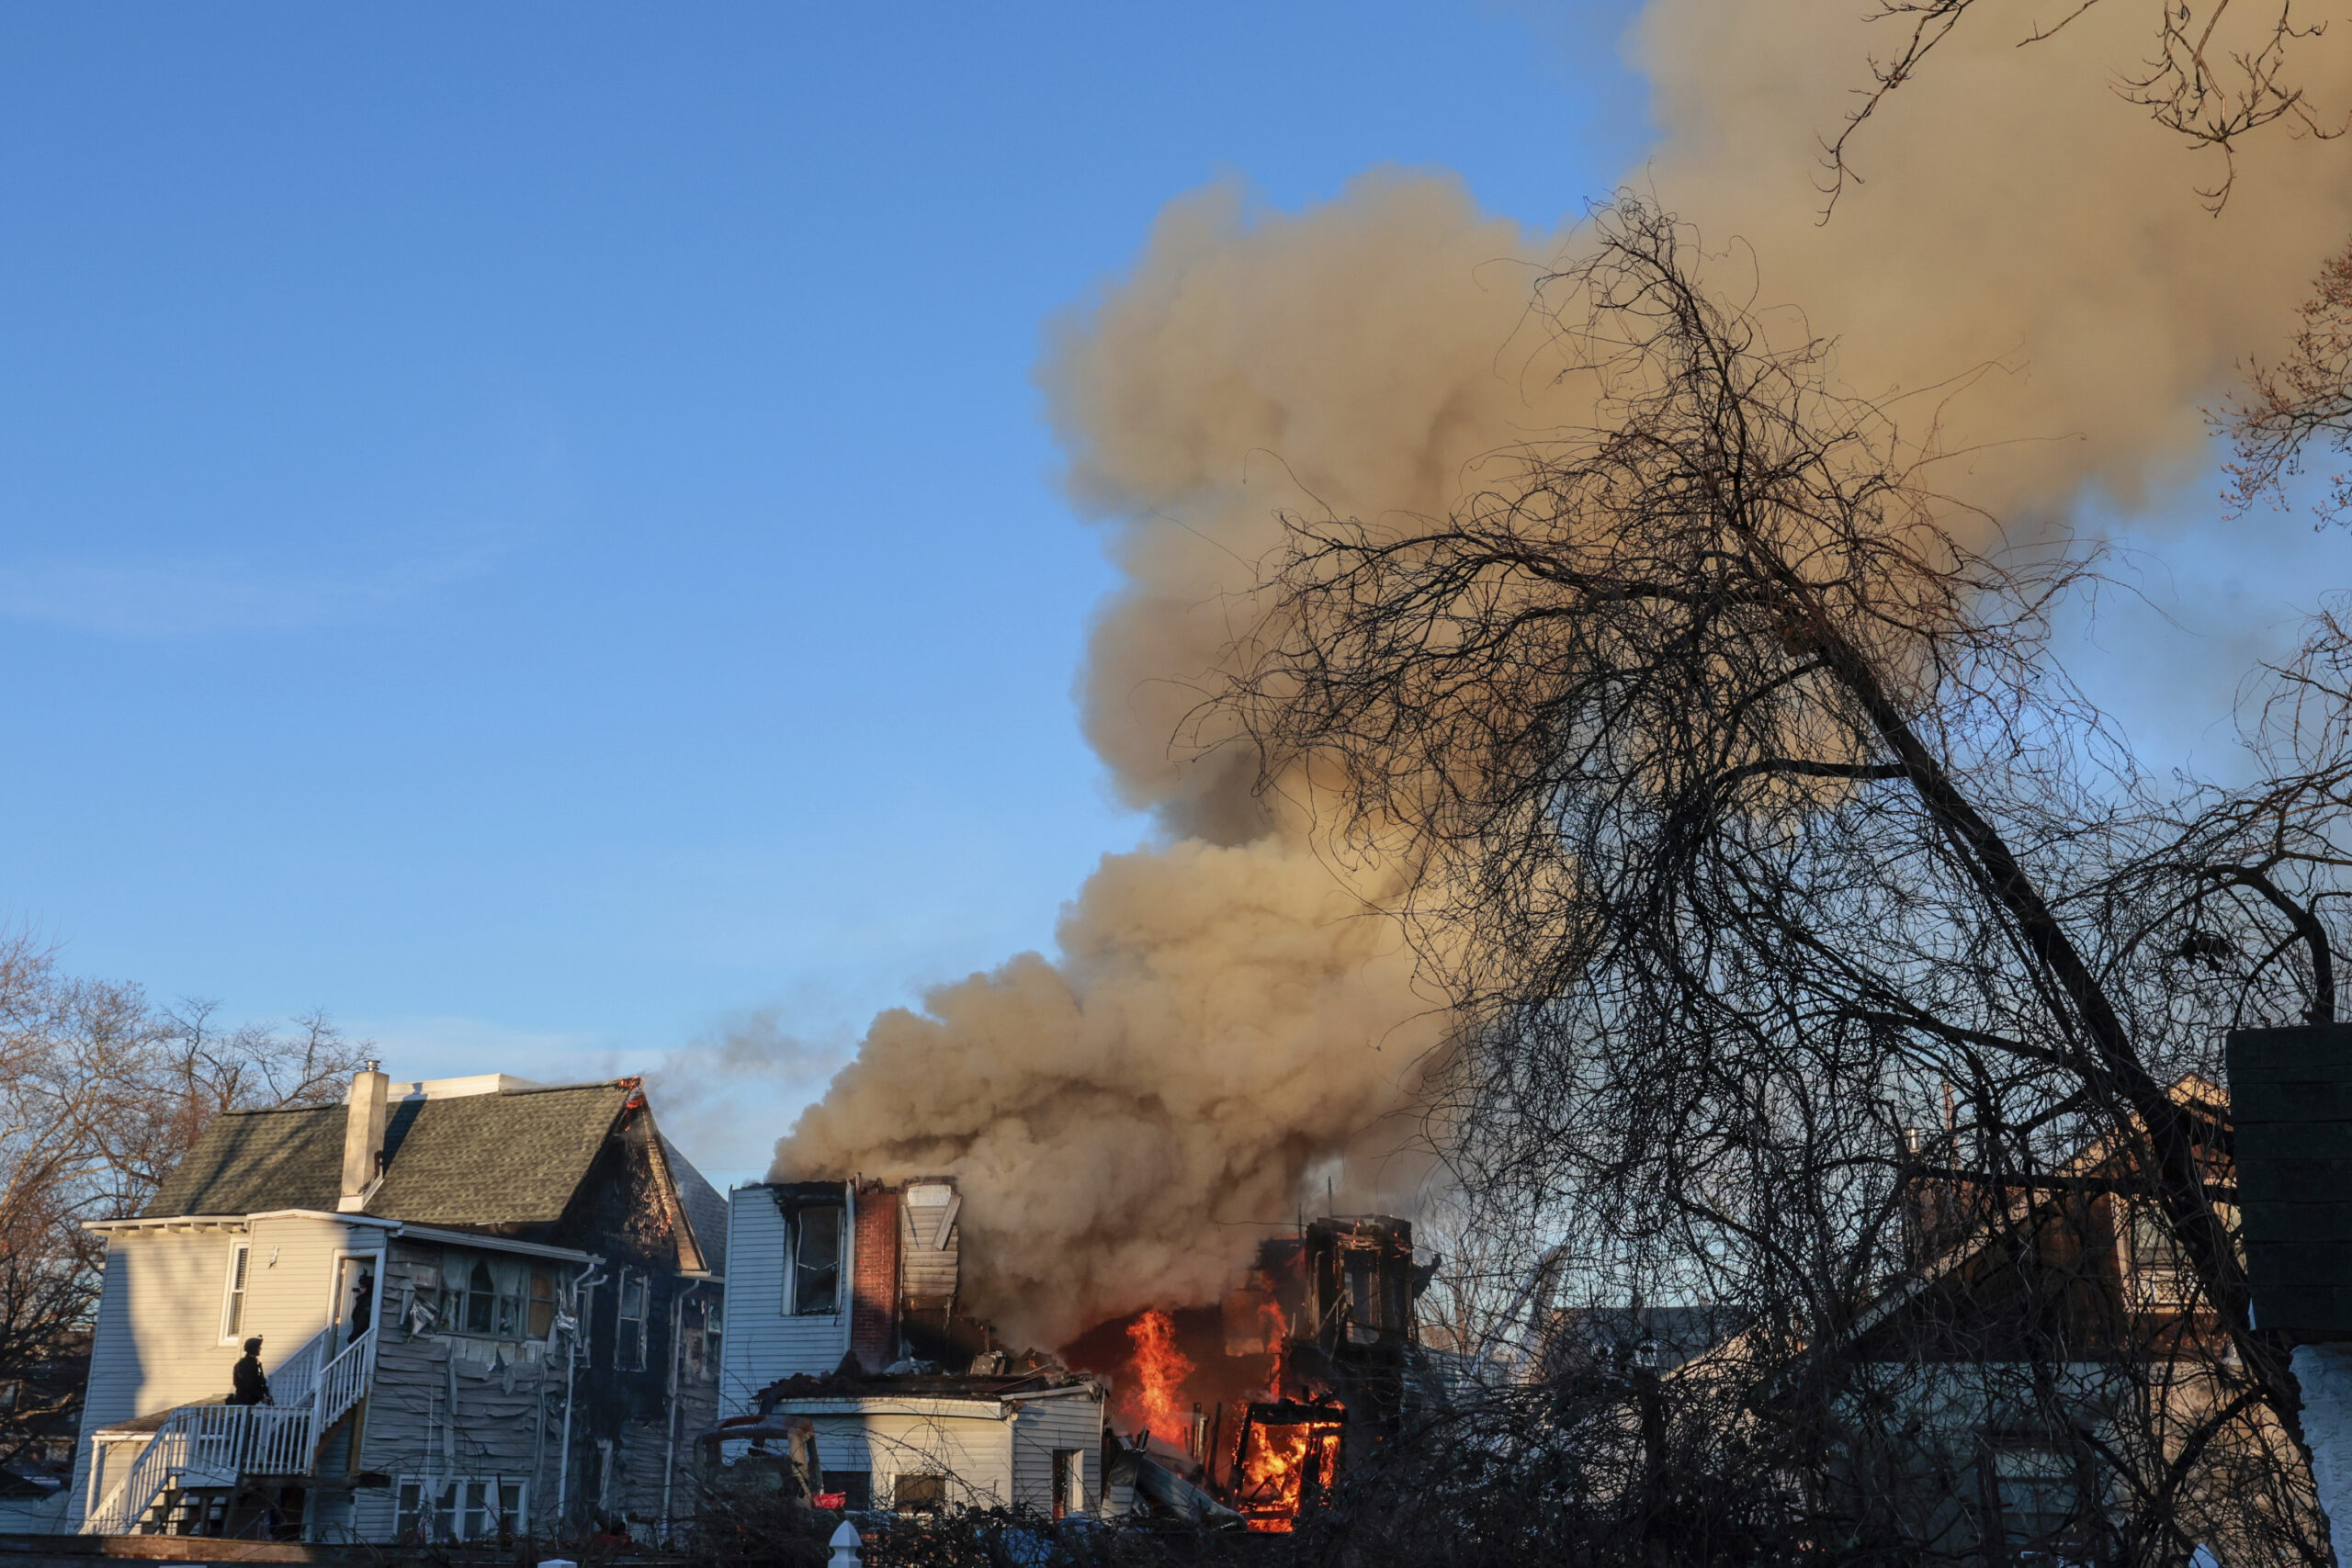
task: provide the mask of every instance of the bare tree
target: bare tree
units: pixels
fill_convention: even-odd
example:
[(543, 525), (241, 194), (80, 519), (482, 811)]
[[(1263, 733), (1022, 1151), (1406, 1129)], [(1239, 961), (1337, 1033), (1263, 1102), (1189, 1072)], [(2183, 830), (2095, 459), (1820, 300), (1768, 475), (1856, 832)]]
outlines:
[(103, 1249), (82, 1227), (84, 1221), (136, 1214), (215, 1115), (225, 1110), (325, 1102), (338, 1097), (367, 1047), (345, 1040), (322, 1014), (297, 1020), (289, 1031), (253, 1024), (224, 1032), (212, 1025), (212, 1003), (158, 1010), (136, 986), (77, 979), (60, 974), (52, 955), (21, 935), (0, 941), (0, 1466), (12, 1462), (69, 1421), (83, 1393), (73, 1368), (96, 1299)]
[[(2319, 36), (2326, 24), (2298, 21), (2290, 0), (2210, 0), (2199, 6), (2183, 0), (2146, 0), (2153, 50), (2139, 70), (2121, 73), (2112, 85), (2120, 97), (2146, 109), (2155, 123), (2192, 146), (2218, 152), (2223, 160), (2221, 179), (2199, 192), (2217, 211), (2234, 185), (2237, 148), (2246, 137), (2280, 122), (2301, 134), (2331, 139), (2346, 130), (2340, 111), (2318, 107), (2290, 69), (2296, 45)], [(1900, 28), (1896, 49), (1869, 62), (1871, 82), (1835, 138), (1824, 143), (1822, 190), (1831, 209), (1849, 182), (1860, 183), (1849, 153), (1865, 125), (1890, 95), (1909, 82), (1980, 4), (1980, 0), (1880, 0), (1873, 17)], [(2022, 46), (2048, 41), (2103, 1), (2075, 0), (2051, 23), (2033, 22), (2018, 42)]]
[[(1433, 1117), (1464, 1191), (1573, 1240), (1572, 1283), (1591, 1298), (1730, 1305), (1737, 1336), (1652, 1385), (1655, 1416), (1620, 1422), (1632, 1450), (1738, 1471), (1673, 1484), (1734, 1506), (1741, 1540), (1813, 1562), (1954, 1562), (2041, 1536), (2105, 1561), (2181, 1563), (2204, 1541), (2231, 1561), (2327, 1561), (2283, 1348), (2253, 1325), (2235, 1239), (2217, 1061), (2231, 1025), (2334, 1018), (2346, 708), (2325, 655), (2280, 689), (2312, 721), (2271, 724), (2274, 777), (2252, 792), (2158, 790), (2051, 660), (2045, 615), (2087, 569), (2060, 548), (2011, 539), (1934, 489), (1935, 435), (1826, 388), (1819, 343), (1774, 344), (1760, 321), (1708, 293), (1690, 236), (1630, 200), (1600, 217), (1594, 259), (1553, 281), (1548, 297), (1600, 399), (1595, 427), (1518, 454), (1512, 478), (1447, 517), (1400, 527), (1300, 516), (1265, 575), (1273, 604), (1226, 697), (1264, 752), (1268, 788), (1302, 788), (1334, 856), (1382, 856), (1419, 870), (1402, 918), (1461, 1021)], [(1655, 1515), (1657, 1458), (1572, 1469), (1586, 1562), (1714, 1561), (1625, 1520)], [(1676, 1447), (1678, 1400), (1716, 1437)], [(1577, 1423), (1619, 1418), (1586, 1398)]]

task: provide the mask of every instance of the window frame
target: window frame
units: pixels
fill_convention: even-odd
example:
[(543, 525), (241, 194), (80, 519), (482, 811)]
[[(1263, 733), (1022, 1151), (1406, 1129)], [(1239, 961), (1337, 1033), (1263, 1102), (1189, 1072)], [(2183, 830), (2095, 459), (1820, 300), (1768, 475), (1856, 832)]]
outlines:
[[(944, 1512), (948, 1505), (948, 1476), (945, 1472), (906, 1471), (893, 1473), (891, 1511), (899, 1515)], [(910, 1491), (920, 1495), (910, 1497)]]
[[(647, 1366), (650, 1337), (649, 1323), (651, 1301), (650, 1276), (647, 1271), (623, 1266), (617, 1272), (616, 1297), (616, 1329), (613, 1363), (615, 1371), (643, 1371)], [(638, 1312), (633, 1316), (629, 1311), (631, 1291), (636, 1292)]]
[(1057, 1448), (1049, 1450), (1051, 1461), (1050, 1513), (1056, 1520), (1088, 1512), (1084, 1463), (1085, 1450), (1074, 1448)]
[[(487, 1257), (473, 1253), (461, 1298), (460, 1320), (455, 1326), (458, 1332), (482, 1337), (496, 1337), (497, 1299), (496, 1278)], [(478, 1315), (481, 1320), (480, 1327), (475, 1324)]]
[[(798, 1318), (841, 1316), (848, 1251), (849, 1213), (846, 1202), (810, 1202), (795, 1206), (786, 1216), (784, 1288), (780, 1306), (782, 1315)], [(803, 1252), (806, 1216), (820, 1212), (831, 1213), (834, 1229), (832, 1259), (829, 1269), (833, 1278), (830, 1307), (803, 1307)], [(822, 1273), (822, 1269), (809, 1269), (810, 1273)]]
[[(393, 1488), (395, 1543), (455, 1544), (520, 1540), (526, 1536), (528, 1521), (528, 1479), (496, 1472), (443, 1476), (424, 1472), (397, 1475)], [(429, 1521), (431, 1533), (411, 1535)]]
[[(1990, 1526), (1986, 1538), (2006, 1562), (2019, 1554), (2080, 1547), (2098, 1536), (2109, 1524), (2094, 1466), (2079, 1438), (2063, 1434), (2010, 1431), (1988, 1434), (1983, 1450), (1982, 1478)], [(2012, 1490), (2021, 1501), (2027, 1493), (2063, 1494), (2068, 1499), (2064, 1517), (2055, 1528), (2032, 1534), (2027, 1521), (2047, 1521), (2058, 1512), (2052, 1509), (2012, 1507)], [(2012, 1468), (2021, 1460), (2043, 1460), (2037, 1472)]]
[(246, 1337), (245, 1322), (250, 1289), (250, 1258), (253, 1246), (249, 1239), (233, 1242), (224, 1281), (219, 1344), (222, 1346), (238, 1346)]
[(524, 1327), (527, 1339), (548, 1340), (553, 1333), (556, 1320), (560, 1313), (560, 1283), (554, 1268), (535, 1266), (529, 1269), (524, 1301)]

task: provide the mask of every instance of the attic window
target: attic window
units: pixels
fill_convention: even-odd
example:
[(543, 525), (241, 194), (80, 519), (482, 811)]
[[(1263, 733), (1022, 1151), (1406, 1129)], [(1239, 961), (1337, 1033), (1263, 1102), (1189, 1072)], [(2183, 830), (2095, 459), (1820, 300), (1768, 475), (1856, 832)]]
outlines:
[(802, 1206), (792, 1210), (788, 1218), (788, 1267), (784, 1310), (792, 1315), (821, 1315), (838, 1314), (844, 1209), (840, 1204)]

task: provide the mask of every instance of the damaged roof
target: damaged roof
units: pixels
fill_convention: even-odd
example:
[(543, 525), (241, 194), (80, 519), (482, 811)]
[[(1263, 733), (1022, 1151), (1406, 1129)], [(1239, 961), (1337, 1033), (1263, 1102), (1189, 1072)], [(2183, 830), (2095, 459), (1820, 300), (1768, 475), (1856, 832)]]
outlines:
[[(627, 1080), (394, 1102), (388, 1110), (383, 1178), (363, 1211), (375, 1217), (433, 1224), (481, 1226), (551, 1223), (561, 1218), (638, 1088)], [(340, 1196), (346, 1107), (339, 1104), (295, 1109), (227, 1112), (216, 1117), (142, 1213), (148, 1217), (256, 1213), (292, 1209), (334, 1212)], [(726, 1203), (666, 1137), (661, 1146), (681, 1206), (712, 1273), (723, 1270)]]

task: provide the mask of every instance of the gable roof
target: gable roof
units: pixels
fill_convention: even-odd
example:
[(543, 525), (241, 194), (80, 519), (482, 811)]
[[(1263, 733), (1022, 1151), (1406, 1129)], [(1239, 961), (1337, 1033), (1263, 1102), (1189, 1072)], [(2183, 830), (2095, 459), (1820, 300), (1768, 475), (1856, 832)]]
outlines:
[(560, 1218), (625, 1106), (637, 1091), (635, 1084), (604, 1083), (400, 1103), (391, 1113), (386, 1131), (387, 1168), (383, 1181), (366, 1207), (370, 1215), (435, 1224), (547, 1223)]
[(186, 1157), (161, 1186), (142, 1213), (147, 1217), (186, 1214), (243, 1214), (280, 1209), (334, 1209), (339, 1195), (346, 1111), (342, 1104), (315, 1107), (223, 1113), (214, 1118)]
[(726, 1252), (729, 1214), (728, 1202), (665, 1135), (659, 1138), (692, 1238), (702, 1256), (702, 1266), (708, 1273), (724, 1278), (726, 1271)]
[[(407, 1100), (391, 1107), (386, 1131), (386, 1174), (364, 1211), (372, 1216), (427, 1224), (481, 1225), (552, 1222), (561, 1217), (637, 1086), (611, 1082), (432, 1100)], [(243, 1214), (288, 1209), (335, 1210), (340, 1193), (345, 1107), (337, 1105), (293, 1110), (226, 1112), (214, 1120), (143, 1212), (147, 1218), (187, 1214)]]

